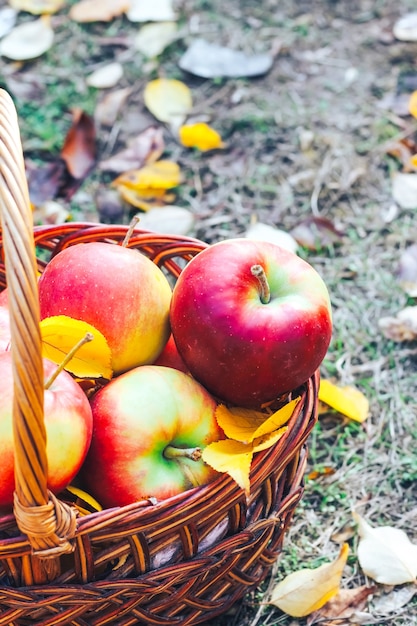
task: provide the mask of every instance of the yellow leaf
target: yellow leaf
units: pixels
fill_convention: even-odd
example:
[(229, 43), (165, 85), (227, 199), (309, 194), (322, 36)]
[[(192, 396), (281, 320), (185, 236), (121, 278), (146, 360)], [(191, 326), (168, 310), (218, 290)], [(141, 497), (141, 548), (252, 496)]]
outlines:
[(296, 398), (271, 415), (268, 415), (263, 412), (239, 407), (228, 408), (223, 405), (219, 405), (216, 409), (216, 418), (219, 425), (228, 437), (244, 443), (248, 443), (259, 437), (272, 432), (284, 425), (292, 415), (295, 406), (300, 398)]
[(148, 164), (137, 170), (131, 170), (120, 175), (113, 181), (112, 185), (117, 187), (121, 185), (141, 193), (153, 193), (172, 188), (178, 186), (181, 181), (181, 171), (179, 165), (174, 162), (166, 160), (163, 160)]
[(410, 159), (410, 163), (413, 167), (417, 168), (417, 154), (413, 154)]
[(228, 473), (248, 496), (250, 492), (250, 482), (249, 477), (253, 451), (251, 444), (247, 445), (230, 439), (227, 439), (216, 442), (214, 442), (205, 447), (202, 454), (202, 460), (219, 472), (224, 472)]
[(148, 83), (145, 88), (144, 93), (144, 101), (146, 106), (157, 120), (170, 124), (172, 127), (177, 128), (182, 125), (186, 117), (191, 110), (193, 105), (191, 92), (187, 85), (180, 81), (175, 79), (159, 78)]
[(124, 201), (145, 212), (150, 210), (155, 202), (157, 201), (157, 205), (160, 206), (161, 202), (165, 203), (170, 202), (175, 198), (175, 194), (169, 194), (164, 190), (157, 190), (155, 189), (148, 193), (144, 192), (138, 192), (123, 185), (119, 185), (118, 190)]
[(388, 526), (378, 527), (371, 527), (355, 510), (352, 514), (358, 525), (360, 539), (357, 549), (358, 561), (364, 573), (380, 584), (393, 585), (398, 585), (417, 581), (417, 545), (412, 544), (405, 532), (397, 528)]
[(357, 388), (349, 386), (345, 387), (339, 387), (333, 384), (328, 380), (321, 379), (318, 397), (320, 401), (344, 415), (355, 421), (362, 423), (368, 417), (369, 411), (369, 402), (362, 392), (360, 392)]
[(64, 4), (64, 0), (10, 0), (9, 5), (13, 8), (19, 11), (25, 11), (29, 13), (38, 15), (43, 14), (51, 14), (55, 13), (61, 9)]
[(277, 430), (270, 433), (264, 435), (255, 439), (253, 443), (253, 452), (258, 452), (266, 449), (274, 445), (283, 435), (287, 431), (287, 427), (283, 427)]
[[(81, 501), (75, 503), (78, 508), (84, 509), (83, 504), (88, 504), (93, 511), (103, 511), (102, 506), (98, 503), (96, 499), (91, 496), (90, 494), (79, 488), (71, 485), (67, 487), (67, 491), (68, 491), (78, 498), (76, 499)], [(90, 511), (86, 511), (87, 515)]]
[(207, 151), (224, 147), (224, 144), (219, 133), (205, 123), (201, 122), (193, 124), (184, 125), (179, 128), (179, 139), (183, 146), (190, 147), (195, 147), (202, 151)]
[(108, 379), (112, 377), (111, 360), (111, 352), (104, 335), (88, 323), (63, 315), (43, 319), (40, 323), (40, 327), (42, 339), (43, 356), (58, 364), (60, 364), (73, 347), (88, 333), (93, 334), (93, 340), (83, 345), (64, 368), (80, 378), (95, 378), (102, 377)]
[(409, 113), (415, 118), (417, 118), (417, 90), (411, 94), (408, 107), (409, 109)]
[(303, 569), (292, 573), (282, 580), (274, 589), (268, 603), (272, 604), (292, 617), (303, 617), (322, 607), (339, 592), (341, 578), (349, 551), (349, 545), (344, 543), (336, 560), (314, 569)]

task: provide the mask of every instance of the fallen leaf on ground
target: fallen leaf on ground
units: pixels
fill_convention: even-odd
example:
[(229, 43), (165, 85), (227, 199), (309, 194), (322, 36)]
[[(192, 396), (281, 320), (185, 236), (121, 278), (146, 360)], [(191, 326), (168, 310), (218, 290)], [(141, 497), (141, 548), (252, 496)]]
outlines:
[(73, 110), (73, 118), (71, 127), (66, 136), (61, 152), (61, 157), (65, 162), (69, 173), (77, 180), (84, 178), (94, 166), (96, 155), (96, 139), (94, 121), (92, 117), (80, 109), (77, 108)]
[(352, 515), (357, 524), (360, 538), (357, 549), (358, 561), (364, 573), (370, 578), (381, 584), (392, 585), (400, 585), (409, 582), (416, 582), (417, 576), (417, 545), (412, 544), (405, 532), (392, 526), (373, 527), (357, 513), (353, 510)]
[(369, 596), (375, 593), (376, 586), (369, 587), (364, 585), (354, 589), (340, 589), (336, 596), (330, 600), (325, 606), (311, 614), (307, 620), (307, 626), (311, 626), (314, 624), (321, 624), (321, 626), (342, 626), (342, 619), (346, 623), (355, 624), (355, 616), (358, 611), (362, 611), (366, 606)]
[(112, 185), (117, 187), (121, 185), (139, 192), (144, 193), (151, 192), (156, 189), (159, 190), (166, 190), (178, 186), (181, 181), (181, 171), (179, 165), (173, 161), (165, 160), (160, 160), (146, 165), (137, 170), (128, 171), (122, 174), (113, 181)]
[(144, 215), (140, 217), (139, 227), (144, 229), (163, 234), (184, 235), (188, 234), (192, 229), (195, 223), (195, 217), (189, 210), (177, 206), (169, 205), (162, 207), (155, 207), (151, 208)]
[(144, 2), (144, 0), (131, 0), (130, 5), (126, 12), (127, 19), (132, 22), (136, 22), (169, 21), (176, 20), (176, 14), (173, 7), (173, 0), (152, 0), (152, 2)]
[(411, 341), (417, 338), (417, 306), (409, 306), (398, 312), (395, 317), (389, 316), (381, 318), (378, 322), (378, 326), (385, 337), (396, 342)]
[(366, 420), (369, 414), (369, 402), (362, 392), (356, 388), (351, 386), (340, 387), (332, 383), (328, 380), (322, 379), (320, 383), (319, 392), (319, 400), (331, 408), (355, 421), (362, 423)]
[(31, 60), (39, 57), (52, 47), (54, 39), (54, 32), (51, 26), (49, 15), (44, 15), (37, 20), (23, 23), (12, 29), (0, 42), (0, 54), (14, 61), (20, 61)]
[(394, 200), (401, 208), (408, 209), (412, 209), (417, 208), (417, 173), (408, 173), (396, 172), (392, 178), (392, 195)]
[(308, 480), (316, 480), (324, 476), (330, 476), (334, 474), (335, 474), (335, 468), (330, 466), (325, 466), (325, 467), (318, 469), (310, 471), (307, 476)]
[(9, 0), (9, 3), (12, 8), (19, 11), (23, 11), (38, 15), (45, 14), (51, 14), (55, 13), (61, 9), (65, 5), (65, 0)]
[(296, 240), (298, 244), (308, 249), (313, 251), (336, 244), (340, 243), (343, 237), (343, 233), (337, 229), (329, 219), (315, 216), (310, 216), (300, 222), (294, 227), (290, 231), (291, 236)]
[(63, 161), (58, 159), (46, 164), (40, 165), (31, 160), (25, 160), (25, 168), (29, 191), (30, 201), (36, 208), (42, 205), (46, 202), (54, 199), (57, 195), (61, 185), (65, 169), (65, 165)]
[(16, 23), (17, 14), (16, 10), (10, 7), (4, 7), (0, 9), (0, 38), (1, 38), (8, 34), (14, 27)]
[(127, 99), (132, 92), (131, 86), (113, 91), (109, 93), (105, 93), (97, 105), (94, 113), (94, 117), (97, 123), (107, 127), (112, 127), (114, 124)]
[(372, 612), (382, 616), (387, 616), (392, 613), (397, 613), (402, 608), (408, 604), (417, 593), (417, 587), (414, 585), (408, 585), (397, 589), (393, 589), (388, 593), (377, 596), (373, 599), (372, 606)]
[(160, 78), (149, 82), (145, 87), (144, 94), (144, 101), (146, 106), (156, 119), (169, 124), (174, 128), (178, 128), (183, 124), (186, 117), (191, 110), (193, 105), (191, 92), (187, 85), (176, 79)]
[(82, 0), (72, 6), (69, 12), (69, 17), (73, 20), (80, 23), (87, 22), (103, 21), (107, 22), (124, 13), (130, 7), (130, 0)]
[(411, 95), (408, 102), (408, 110), (411, 115), (417, 119), (417, 90), (416, 89)]
[(149, 164), (157, 161), (164, 152), (165, 146), (163, 135), (163, 128), (155, 126), (150, 126), (134, 138), (129, 141), (127, 148), (119, 152), (100, 163), (99, 168), (104, 171), (110, 171), (118, 173), (122, 173), (131, 170), (136, 170), (141, 168), (147, 163)]
[(148, 58), (152, 58), (161, 54), (169, 44), (170, 44), (175, 40), (177, 32), (177, 26), (176, 22), (160, 22), (153, 24), (148, 24), (142, 27), (134, 40), (134, 48)]
[(235, 50), (215, 44), (211, 43), (199, 38), (194, 40), (179, 61), (179, 66), (183, 70), (203, 78), (238, 77), (246, 77), (262, 75), (268, 72), (272, 66), (273, 62), (273, 57), (267, 54), (260, 54), (248, 55), (243, 52)]
[(111, 352), (107, 342), (102, 333), (88, 323), (63, 315), (43, 319), (40, 323), (43, 356), (58, 364), (60, 364), (73, 347), (88, 333), (93, 334), (93, 340), (82, 345), (66, 366), (65, 369), (82, 378), (95, 378), (102, 377), (108, 379), (112, 377), (111, 360)]
[(411, 42), (413, 41), (417, 41), (417, 12), (412, 12), (404, 15), (399, 19), (395, 23), (393, 29), (393, 34), (398, 40)]
[(171, 203), (175, 200), (175, 194), (169, 193), (164, 189), (153, 188), (151, 189), (138, 191), (123, 185), (118, 185), (117, 188), (120, 195), (125, 202), (138, 209), (147, 212), (153, 208), (153, 207)]
[(296, 253), (298, 249), (297, 241), (287, 232), (270, 225), (259, 222), (255, 222), (248, 227), (245, 233), (245, 237), (249, 239), (271, 242), (294, 253)]
[(116, 61), (98, 69), (88, 76), (86, 80), (87, 85), (99, 89), (109, 88), (116, 85), (123, 76), (123, 68), (121, 64)]
[(199, 123), (184, 125), (179, 128), (179, 138), (182, 145), (186, 147), (196, 148), (202, 151), (208, 151), (216, 149), (223, 148), (224, 144), (219, 133), (216, 131), (205, 122), (197, 122)]
[(398, 269), (398, 276), (400, 285), (409, 296), (413, 297), (417, 297), (417, 244), (413, 244), (405, 248), (400, 257)]
[(66, 222), (70, 216), (70, 212), (59, 202), (53, 200), (49, 200), (36, 207), (33, 213), (33, 218), (34, 224), (60, 224)]
[(289, 575), (276, 585), (272, 592), (270, 599), (267, 603), (275, 606), (292, 617), (304, 617), (316, 611), (322, 607), (339, 592), (341, 579), (349, 551), (349, 545), (344, 543), (337, 558), (331, 562), (314, 569), (301, 569)]

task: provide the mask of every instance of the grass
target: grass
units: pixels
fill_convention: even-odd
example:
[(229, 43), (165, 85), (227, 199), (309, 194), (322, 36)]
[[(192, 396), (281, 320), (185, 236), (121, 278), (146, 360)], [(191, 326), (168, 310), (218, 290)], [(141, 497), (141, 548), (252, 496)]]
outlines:
[[(218, 0), (214, 2), (181, 2), (183, 26), (193, 14), (203, 36), (225, 45), (225, 31), (233, 33), (233, 47), (247, 50), (261, 40), (266, 50), (279, 40), (283, 46), (269, 75), (251, 80), (241, 78), (209, 82), (182, 75), (176, 64), (188, 40), (171, 45), (156, 63), (148, 65), (134, 52), (100, 44), (104, 38), (122, 35), (133, 37), (138, 27), (121, 18), (109, 23), (78, 25), (64, 19), (57, 20), (57, 46), (21, 72), (40, 78), (40, 95), (36, 100), (24, 96), (16, 99), (25, 149), (29, 157), (57, 156), (71, 121), (71, 107), (81, 106), (92, 115), (100, 93), (86, 87), (83, 79), (96, 65), (119, 57), (125, 64), (124, 86), (131, 84), (135, 92), (120, 123), (113, 151), (124, 147), (133, 132), (127, 116), (143, 116), (143, 124), (156, 122), (143, 108), (139, 93), (147, 80), (162, 74), (189, 82), (199, 112), (209, 116), (215, 127), (223, 131), (228, 146), (224, 154), (201, 154), (182, 150), (167, 131), (167, 153), (179, 159), (187, 179), (179, 190), (178, 201), (197, 214), (195, 235), (209, 242), (243, 233), (253, 217), (287, 231), (315, 211), (345, 233), (339, 244), (314, 251), (302, 250), (301, 254), (322, 274), (330, 291), (334, 314), (334, 336), (321, 373), (341, 385), (356, 385), (370, 400), (370, 416), (363, 426), (333, 413), (322, 415), (310, 438), (308, 474), (315, 470), (324, 474), (306, 481), (305, 495), (295, 514), (279, 563), (267, 580), (228, 615), (211, 621), (207, 626), (306, 626), (307, 619), (296, 620), (261, 604), (273, 583), (299, 568), (317, 566), (336, 555), (340, 532), (347, 536), (352, 550), (342, 585), (356, 587), (366, 582), (356, 558), (357, 535), (350, 512), (354, 506), (374, 525), (392, 525), (402, 529), (417, 543), (416, 510), (417, 451), (415, 382), (417, 359), (416, 342), (397, 344), (382, 337), (377, 320), (413, 303), (401, 289), (395, 273), (401, 250), (416, 238), (415, 211), (399, 209), (393, 220), (385, 221), (391, 205), (390, 177), (401, 165), (384, 153), (384, 145), (404, 132), (393, 113), (380, 108), (383, 95), (395, 92), (400, 68), (398, 59), (411, 53), (407, 44), (382, 45), (375, 33), (385, 31), (401, 10), (395, 0), (379, 0), (373, 11), (357, 8), (365, 21), (355, 19), (351, 3), (345, 1), (325, 3), (292, 1), (251, 3), (232, 0), (226, 5)], [(94, 192), (109, 181), (95, 172), (82, 186), (85, 204), (72, 201), (77, 220), (94, 208)], [(417, 623), (417, 596), (397, 614), (371, 623), (410, 626)], [(304, 130), (313, 132), (311, 146), (302, 151), (299, 139)], [(2, 81), (6, 87), (12, 66), (1, 58)], [(356, 82), (346, 85), (346, 71), (353, 67), (359, 71)], [(332, 53), (326, 57), (312, 54), (330, 45)], [(103, 129), (98, 141), (105, 146), (110, 132)], [(355, 179), (349, 175), (360, 168), (362, 173)], [(319, 193), (314, 204), (312, 195), (316, 186)], [(287, 182), (302, 173), (296, 184)], [(413, 0), (403, 3), (411, 11)], [(414, 129), (405, 121), (412, 137)]]

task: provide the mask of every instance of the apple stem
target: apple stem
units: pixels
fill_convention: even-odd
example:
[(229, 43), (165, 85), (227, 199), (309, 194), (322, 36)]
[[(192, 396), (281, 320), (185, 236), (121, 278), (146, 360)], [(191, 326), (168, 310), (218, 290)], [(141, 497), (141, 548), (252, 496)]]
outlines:
[(85, 344), (93, 340), (94, 337), (92, 333), (87, 332), (85, 336), (77, 342), (77, 343), (68, 353), (63, 360), (57, 367), (51, 375), (44, 384), (44, 389), (46, 390), (50, 388), (52, 384), (58, 376), (65, 368), (66, 366), (80, 348)]
[(172, 445), (169, 445), (165, 447), (163, 454), (167, 459), (174, 459), (187, 458), (192, 460), (197, 461), (201, 459), (202, 453), (201, 448), (197, 447), (193, 448), (179, 448)]
[(260, 289), (260, 299), (263, 304), (268, 304), (270, 301), (270, 289), (265, 271), (263, 267), (258, 264), (256, 264), (251, 267), (251, 271), (252, 275), (256, 277), (258, 281)]
[(138, 214), (136, 214), (132, 219), (129, 225), (128, 231), (127, 231), (125, 236), (121, 244), (122, 248), (127, 246), (135, 228), (137, 224), (140, 220), (140, 218)]

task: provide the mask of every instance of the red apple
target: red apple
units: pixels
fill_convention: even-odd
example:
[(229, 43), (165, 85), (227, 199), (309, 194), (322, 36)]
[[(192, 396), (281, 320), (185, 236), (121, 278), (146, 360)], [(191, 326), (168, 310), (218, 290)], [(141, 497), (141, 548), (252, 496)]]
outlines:
[(176, 346), (174, 338), (171, 334), (164, 348), (159, 356), (153, 364), (163, 366), (170, 367), (176, 369), (185, 373), (188, 373), (188, 369), (181, 357)]
[(65, 315), (87, 322), (99, 330), (107, 340), (112, 354), (112, 367), (115, 375), (140, 365), (153, 362), (161, 352), (169, 336), (169, 308), (171, 296), (171, 288), (162, 270), (143, 254), (136, 250), (104, 242), (90, 242), (69, 247), (58, 253), (47, 265), (39, 280), (39, 291), (41, 319), (52, 316)]
[(332, 332), (331, 309), (328, 292), (323, 280), (314, 268), (295, 254), (272, 243), (243, 239), (234, 239), (217, 243), (203, 250), (187, 264), (174, 287), (170, 315), (172, 332), (179, 352), (193, 377), (203, 384), (210, 392), (225, 402), (244, 407), (255, 407), (272, 400), (304, 383), (320, 365), (328, 348)]
[(215, 417), (216, 402), (200, 384), (184, 373), (171, 368), (150, 365), (136, 368), (112, 380), (94, 395), (91, 401), (94, 425), (92, 443), (81, 475), (86, 488), (104, 507), (120, 506), (151, 497), (161, 500), (182, 492), (194, 486), (206, 484), (219, 475), (201, 460), (201, 448), (223, 437)]
[[(44, 404), (45, 426), (47, 435), (48, 487), (52, 492), (59, 493), (70, 483), (78, 472), (85, 458), (91, 439), (93, 425), (91, 408), (88, 399), (77, 383), (67, 372), (62, 371), (49, 388), (44, 391)], [(12, 417), (13, 403), (13, 381), (11, 352), (0, 353), (0, 455), (1, 459), (0, 472), (0, 506), (12, 506), (15, 485), (14, 476), (14, 458)], [(44, 359), (44, 372), (46, 380), (55, 370), (57, 365)]]

